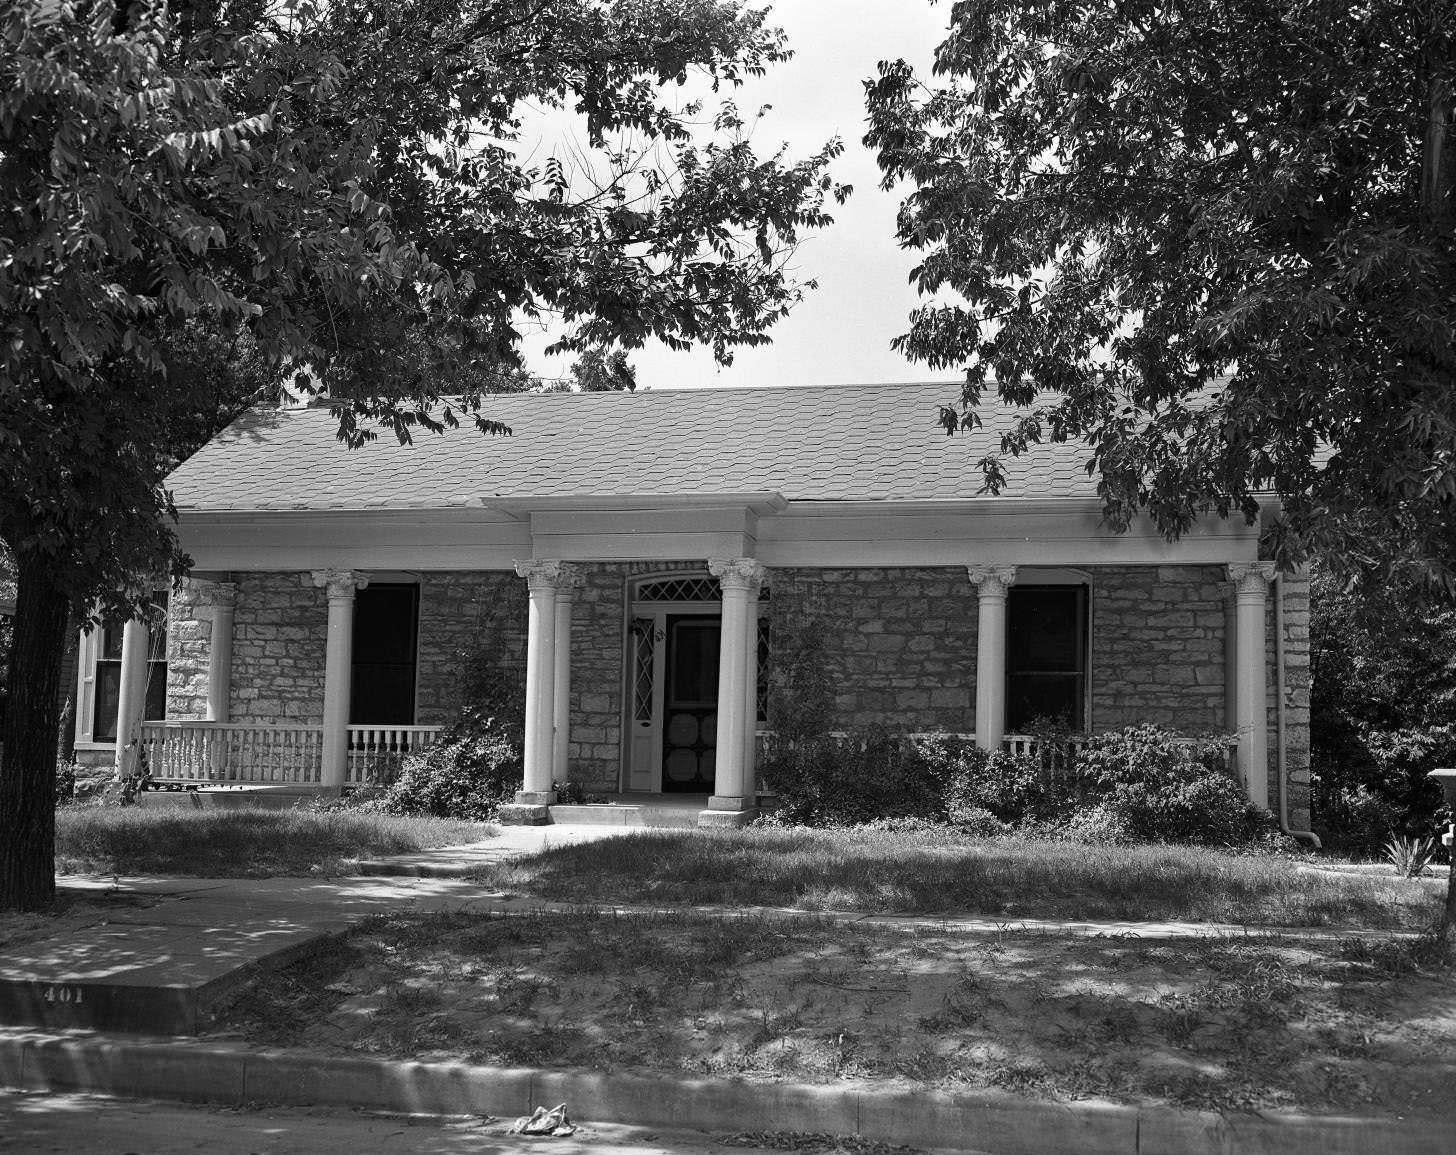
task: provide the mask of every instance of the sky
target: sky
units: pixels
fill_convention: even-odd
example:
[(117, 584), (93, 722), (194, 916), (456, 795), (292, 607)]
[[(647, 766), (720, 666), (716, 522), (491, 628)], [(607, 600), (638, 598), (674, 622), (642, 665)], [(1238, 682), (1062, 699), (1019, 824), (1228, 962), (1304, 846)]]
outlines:
[[(787, 141), (791, 159), (808, 156), (837, 134), (846, 148), (830, 170), (836, 180), (854, 185), (854, 195), (843, 205), (830, 208), (835, 224), (807, 237), (794, 260), (800, 279), (816, 279), (820, 286), (770, 331), (772, 345), (737, 351), (732, 367), (719, 367), (706, 348), (680, 354), (654, 344), (630, 353), (641, 387), (812, 385), (959, 379), (955, 372), (931, 372), (892, 351), (890, 341), (908, 328), (908, 315), (918, 299), (907, 279), (917, 255), (900, 249), (894, 233), (900, 193), (879, 190), (880, 174), (872, 153), (860, 142), (864, 132), (863, 81), (875, 77), (879, 60), (902, 58), (927, 76), (935, 47), (943, 37), (950, 5), (922, 0), (781, 0), (773, 5), (769, 23), (784, 28), (796, 57), (746, 85), (731, 96), (745, 114), (766, 103), (774, 106), (752, 133), (755, 150), (762, 158)], [(523, 347), (529, 369), (545, 378), (565, 377), (574, 355), (546, 358), (543, 353), (554, 333), (528, 333)]]

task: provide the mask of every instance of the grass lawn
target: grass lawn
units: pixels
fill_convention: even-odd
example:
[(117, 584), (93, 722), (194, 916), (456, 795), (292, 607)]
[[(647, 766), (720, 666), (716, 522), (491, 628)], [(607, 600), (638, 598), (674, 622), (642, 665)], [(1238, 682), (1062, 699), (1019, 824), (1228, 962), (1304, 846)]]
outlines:
[(169, 874), (208, 877), (303, 876), (344, 872), (344, 861), (358, 857), (410, 853), (431, 847), (478, 841), (494, 833), (494, 828), (483, 824), (344, 811), (244, 809), (187, 810), (80, 806), (63, 808), (57, 811), (56, 858), (59, 873)]
[(1105, 1099), (1219, 1109), (1456, 1116), (1456, 986), (1445, 973), (1418, 971), (1410, 939), (1369, 942), (1236, 936), (1164, 941), (1009, 932), (987, 935), (858, 924), (819, 917), (709, 916), (695, 911), (632, 915), (586, 910), (519, 915), (403, 913), (372, 918), (326, 954), (259, 981), (242, 994), (214, 1034), (318, 1051), (513, 1066), (567, 1067), (679, 1076), (937, 1089), (998, 1088), (1040, 1097)]
[(1359, 875), (1340, 877), (1300, 869), (1298, 859), (1241, 855), (1198, 848), (1167, 846), (1107, 847), (1013, 839), (971, 841), (940, 831), (750, 829), (738, 831), (652, 832), (554, 848), (535, 856), (482, 871), (480, 880), (503, 889), (549, 899), (590, 903), (672, 903), (930, 914), (974, 914), (1006, 918), (1186, 920), (1269, 926), (1353, 926), (1405, 930), (1424, 930), (1438, 914), (1445, 881)]

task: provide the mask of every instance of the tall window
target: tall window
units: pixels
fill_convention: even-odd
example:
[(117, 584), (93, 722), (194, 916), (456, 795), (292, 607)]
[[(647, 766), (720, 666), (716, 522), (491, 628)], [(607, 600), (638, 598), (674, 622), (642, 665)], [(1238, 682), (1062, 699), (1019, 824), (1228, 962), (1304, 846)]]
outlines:
[(356, 593), (353, 634), (350, 723), (408, 725), (415, 721), (419, 588), (417, 584), (381, 583), (367, 586)]
[[(124, 624), (119, 622), (107, 622), (97, 627), (94, 702), (92, 720), (92, 740), (99, 742), (114, 742), (117, 738)], [(149, 628), (144, 719), (149, 721), (162, 720), (166, 715), (167, 660), (167, 637), (165, 624), (156, 624)], [(166, 608), (167, 594), (160, 593), (153, 596)]]
[(1087, 587), (1082, 585), (1017, 586), (1009, 591), (1008, 607), (1006, 728), (1010, 732), (1022, 731), (1037, 719), (1059, 721), (1079, 730), (1085, 727), (1087, 640)]

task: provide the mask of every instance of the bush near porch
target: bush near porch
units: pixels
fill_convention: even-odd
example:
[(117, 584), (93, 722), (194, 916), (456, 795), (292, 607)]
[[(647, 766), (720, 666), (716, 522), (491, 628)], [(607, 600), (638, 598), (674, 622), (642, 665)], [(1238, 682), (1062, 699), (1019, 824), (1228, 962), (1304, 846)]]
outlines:
[(778, 819), (790, 825), (843, 826), (889, 818), (913, 818), (950, 825), (973, 835), (988, 836), (1014, 831), (1102, 844), (1170, 842), (1229, 847), (1276, 841), (1279, 832), (1271, 815), (1249, 803), (1238, 783), (1222, 768), (1223, 747), (1214, 739), (1193, 738), (1146, 724), (1094, 737), (1075, 752), (1054, 733), (1046, 734), (1036, 755), (982, 751), (968, 740), (948, 734), (916, 737), (880, 730), (843, 736), (807, 735), (776, 744), (762, 770), (763, 782), (778, 795)]

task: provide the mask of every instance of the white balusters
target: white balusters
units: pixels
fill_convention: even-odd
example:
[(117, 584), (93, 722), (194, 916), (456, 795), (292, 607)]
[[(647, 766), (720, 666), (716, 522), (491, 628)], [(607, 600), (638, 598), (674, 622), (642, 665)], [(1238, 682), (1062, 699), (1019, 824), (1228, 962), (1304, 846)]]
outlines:
[[(185, 721), (144, 722), (138, 742), (154, 780), (168, 782), (266, 783), (271, 784), (319, 784), (322, 772), (323, 737), (321, 725), (272, 725)], [(387, 780), (396, 775), (405, 757), (432, 744), (443, 728), (438, 726), (349, 726), (349, 784)]]

